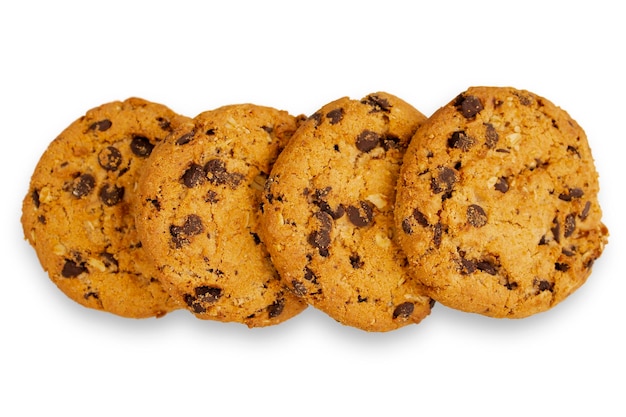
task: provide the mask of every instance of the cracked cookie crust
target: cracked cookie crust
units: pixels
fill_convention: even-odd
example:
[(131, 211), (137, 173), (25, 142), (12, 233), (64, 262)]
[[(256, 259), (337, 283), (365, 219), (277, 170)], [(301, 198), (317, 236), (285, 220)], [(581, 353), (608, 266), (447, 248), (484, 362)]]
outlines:
[(566, 113), (544, 98), (527, 91), (501, 87), (473, 87), (462, 93), (435, 113), (418, 129), (406, 153), (398, 184), (395, 216), (399, 241), (407, 256), (414, 276), (425, 285), (431, 297), (449, 307), (494, 317), (520, 318), (547, 310), (562, 301), (586, 281), (594, 261), (601, 255), (608, 236), (597, 197), (599, 190), (598, 177), (584, 130)]
[(93, 109), (75, 121), (52, 142), (41, 157), (32, 176), (28, 193), (23, 201), (22, 222), (25, 237), (34, 248), (41, 263), (52, 281), (70, 298), (84, 306), (132, 318), (159, 317), (179, 307), (154, 277), (146, 273), (149, 264), (142, 249), (142, 243), (136, 232), (134, 219), (129, 208), (133, 197), (137, 175), (155, 145), (172, 131), (181, 117), (165, 106), (136, 98), (130, 98), (122, 102), (112, 102)]
[(413, 323), (418, 323), (430, 313), (431, 300), (409, 276), (404, 255), (394, 240), (393, 208), (396, 182), (403, 155), (409, 140), (426, 117), (403, 100), (380, 91), (358, 100), (342, 98), (327, 104), (310, 116), (299, 128), (278, 158), (267, 180), (262, 202), (261, 235), (285, 285), (312, 305), (341, 323), (368, 331), (388, 331)]

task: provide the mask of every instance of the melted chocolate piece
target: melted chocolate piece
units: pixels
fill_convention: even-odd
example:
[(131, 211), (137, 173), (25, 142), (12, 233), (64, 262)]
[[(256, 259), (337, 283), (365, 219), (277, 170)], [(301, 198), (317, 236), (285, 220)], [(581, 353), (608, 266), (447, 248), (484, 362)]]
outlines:
[(452, 189), (457, 180), (456, 174), (454, 170), (447, 167), (441, 166), (437, 168), (436, 176), (431, 177), (431, 188), (434, 193), (437, 194), (444, 192), (446, 193), (452, 191)]
[(343, 118), (344, 114), (344, 110), (343, 108), (339, 108), (329, 111), (326, 115), (326, 117), (330, 120), (330, 124), (333, 125), (339, 123)]
[(366, 104), (372, 107), (370, 113), (383, 112), (389, 112), (392, 106), (387, 99), (380, 97), (376, 95), (370, 95), (360, 102), (363, 104)]
[(99, 165), (103, 168), (108, 171), (114, 171), (118, 169), (122, 162), (122, 155), (120, 151), (116, 148), (112, 146), (108, 146), (100, 151), (98, 155), (98, 159)]
[(356, 142), (355, 144), (358, 149), (363, 152), (368, 152), (373, 149), (379, 144), (381, 140), (381, 136), (374, 132), (369, 130), (365, 130), (357, 136)]
[(275, 301), (270, 305), (267, 307), (268, 315), (269, 318), (274, 318), (280, 316), (280, 315), (283, 311), (284, 310), (285, 302), (284, 298), (280, 298)]
[(485, 146), (486, 146), (491, 149), (494, 148), (499, 140), (499, 135), (496, 130), (492, 124), (487, 123), (485, 124), (486, 128), (486, 135)]
[(189, 238), (196, 235), (200, 234), (204, 231), (204, 227), (201, 219), (198, 215), (192, 214), (186, 217), (186, 220), (182, 226), (172, 225), (170, 227), (170, 233), (172, 241), (176, 248), (181, 248), (183, 245), (191, 243), (190, 242)]
[(95, 186), (95, 178), (90, 174), (84, 173), (86, 174), (80, 174), (73, 182), (71, 188), (71, 195), (77, 198), (81, 198), (91, 193), (91, 192)]
[(463, 131), (457, 131), (452, 133), (449, 139), (448, 137), (447, 143), (448, 147), (456, 149), (460, 149), (464, 151), (468, 151), (472, 146), (475, 142), (474, 138), (470, 137)]
[(83, 273), (89, 272), (84, 263), (78, 263), (73, 260), (66, 259), (62, 270), (61, 275), (66, 278), (74, 278)]
[(371, 222), (373, 218), (373, 209), (369, 202), (363, 201), (359, 201), (359, 207), (351, 206), (347, 206), (346, 212), (351, 223), (358, 227), (363, 227), (368, 226)]
[(113, 184), (106, 183), (100, 188), (99, 195), (101, 202), (107, 206), (113, 206), (121, 202), (124, 196), (125, 191), (124, 187), (118, 187)]
[(144, 158), (149, 156), (153, 150), (154, 146), (147, 137), (135, 135), (131, 142), (130, 147), (133, 153), (138, 156)]
[(107, 119), (106, 119), (92, 123), (89, 127), (88, 130), (92, 130), (97, 131), (95, 130), (102, 132), (107, 130), (112, 126), (112, 122)]
[(483, 227), (487, 222), (487, 216), (483, 208), (475, 204), (471, 204), (467, 209), (467, 217), (468, 223), (475, 227)]
[(180, 136), (175, 142), (176, 145), (183, 145), (187, 144), (193, 140), (195, 133), (196, 132), (190, 132)]
[(405, 302), (395, 307), (392, 315), (393, 319), (402, 318), (406, 319), (407, 318), (413, 313), (414, 309), (414, 304), (410, 302)]
[(203, 167), (196, 163), (192, 163), (182, 176), (181, 179), (184, 185), (189, 188), (192, 188), (203, 183), (206, 178), (206, 175)]
[(494, 186), (494, 188), (502, 193), (506, 193), (509, 189), (509, 185), (506, 177), (499, 177)]

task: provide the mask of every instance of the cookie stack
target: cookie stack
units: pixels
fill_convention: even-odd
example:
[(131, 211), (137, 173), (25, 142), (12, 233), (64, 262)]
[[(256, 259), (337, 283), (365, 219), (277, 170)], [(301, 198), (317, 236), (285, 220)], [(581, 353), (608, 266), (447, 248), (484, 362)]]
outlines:
[(130, 318), (158, 317), (176, 309), (186, 309), (200, 319), (243, 323), (250, 327), (272, 326), (294, 317), (310, 305), (343, 324), (368, 331), (386, 332), (427, 318), (435, 301), (459, 310), (495, 317), (521, 318), (550, 309), (583, 284), (608, 240), (598, 200), (598, 177), (585, 133), (566, 112), (531, 92), (503, 87), (468, 88), (428, 118), (402, 99), (381, 91), (357, 100), (341, 98), (327, 104), (308, 117), (254, 104), (228, 105), (187, 118), (162, 105), (136, 98), (101, 105), (74, 122), (52, 142), (39, 160), (23, 203), (22, 224), (26, 236), (53, 282), (72, 299), (85, 306)]

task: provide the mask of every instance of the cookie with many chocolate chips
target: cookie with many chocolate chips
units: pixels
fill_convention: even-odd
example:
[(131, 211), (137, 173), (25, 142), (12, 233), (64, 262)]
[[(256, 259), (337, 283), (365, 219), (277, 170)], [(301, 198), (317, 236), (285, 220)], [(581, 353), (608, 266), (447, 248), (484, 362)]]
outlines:
[(138, 173), (155, 145), (173, 130), (181, 117), (165, 106), (136, 98), (131, 98), (121, 102), (111, 102), (91, 110), (67, 127), (49, 146), (41, 157), (32, 176), (28, 193), (23, 201), (22, 222), (25, 237), (34, 248), (41, 263), (52, 281), (70, 298), (87, 307), (133, 318), (159, 317), (179, 307), (153, 276), (145, 273), (149, 268), (129, 207), (133, 196)]
[(403, 100), (380, 91), (358, 100), (342, 98), (323, 106), (303, 123), (278, 158), (267, 181), (262, 206), (261, 235), (284, 282), (293, 292), (341, 323), (368, 331), (388, 331), (413, 323), (418, 323), (430, 313), (431, 300), (409, 276), (404, 255), (394, 240), (393, 210), (397, 177), (403, 156), (409, 140), (425, 116)]
[(414, 276), (427, 287), (431, 297), (449, 307), (494, 317), (521, 318), (550, 309), (580, 287), (590, 275), (593, 263), (600, 256), (607, 241), (608, 231), (601, 219), (598, 177), (586, 136), (582, 128), (564, 111), (545, 99), (527, 91), (501, 87), (473, 87), (462, 93), (435, 113), (419, 128), (406, 153), (397, 188), (396, 221), (399, 240), (408, 257)]
[(198, 318), (243, 323), (250, 327), (260, 327), (281, 323), (303, 311), (308, 305), (283, 286), (258, 233), (259, 206), (264, 183), (278, 154), (287, 143), (300, 120), (284, 111), (251, 104), (235, 104), (204, 112), (184, 124), (155, 148), (139, 180), (135, 212), (140, 236), (145, 248), (152, 256), (156, 272), (171, 294)]

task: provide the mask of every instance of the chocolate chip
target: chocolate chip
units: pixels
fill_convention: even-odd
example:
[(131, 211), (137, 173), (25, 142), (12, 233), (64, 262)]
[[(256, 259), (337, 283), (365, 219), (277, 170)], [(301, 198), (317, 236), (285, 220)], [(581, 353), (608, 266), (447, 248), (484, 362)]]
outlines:
[(184, 145), (189, 143), (194, 138), (195, 132), (190, 132), (180, 136), (175, 142), (176, 145)]
[(401, 318), (405, 319), (407, 318), (413, 313), (414, 309), (414, 304), (410, 302), (405, 302), (403, 303), (398, 305), (394, 310), (392, 315), (393, 319)]
[(402, 229), (405, 234), (409, 234), (409, 235), (413, 233), (413, 229), (411, 223), (411, 217), (403, 219), (402, 224), (401, 222)]
[(442, 239), (443, 227), (441, 223), (438, 223), (434, 225), (433, 229), (434, 233), (433, 238), (433, 243), (435, 247), (439, 247), (441, 243)]
[(160, 128), (165, 131), (171, 131), (171, 122), (163, 117), (157, 117), (157, 122)]
[(305, 267), (304, 270), (304, 279), (311, 282), (315, 284), (318, 284), (317, 277), (315, 273), (308, 267)]
[(437, 168), (437, 174), (431, 178), (431, 189), (435, 194), (452, 191), (453, 185), (456, 183), (457, 179), (455, 172), (453, 169), (446, 167), (441, 166)]
[(307, 239), (308, 243), (318, 249), (320, 255), (326, 257), (330, 254), (328, 250), (331, 242), (330, 233), (332, 229), (332, 217), (328, 213), (322, 212), (315, 212), (314, 217), (320, 222), (320, 228), (310, 233)]
[(380, 97), (376, 95), (370, 95), (361, 101), (362, 104), (366, 104), (372, 107), (370, 113), (381, 112), (389, 112), (392, 106), (387, 99)]
[(296, 280), (292, 280), (291, 284), (292, 284), (294, 294), (297, 296), (301, 297), (307, 294), (307, 290), (304, 284), (303, 283)]
[(567, 247), (563, 247), (562, 249), (562, 253), (566, 256), (570, 257), (575, 255), (576, 253), (576, 248), (573, 244), (572, 246), (565, 248)]
[(343, 108), (340, 108), (332, 110), (326, 114), (326, 117), (330, 120), (330, 124), (334, 125), (335, 124), (339, 123), (343, 118), (344, 114), (344, 110)]
[(503, 285), (509, 290), (515, 290), (519, 286), (517, 282), (511, 282), (507, 279), (505, 283)]
[(78, 263), (73, 260), (67, 259), (66, 260), (61, 272), (62, 276), (66, 278), (73, 278), (79, 275), (88, 271), (84, 263)]
[(213, 303), (217, 301), (222, 295), (222, 289), (218, 287), (210, 286), (202, 286), (195, 288), (195, 295), (198, 300), (207, 303)]
[(112, 146), (108, 146), (100, 151), (98, 155), (98, 161), (101, 167), (108, 171), (116, 171), (122, 162), (122, 155), (120, 151), (116, 148)]
[(311, 194), (309, 199), (311, 203), (316, 205), (322, 211), (330, 214), (332, 218), (336, 220), (343, 216), (345, 211), (344, 207), (340, 203), (334, 210), (327, 201), (326, 198), (332, 189), (330, 186), (323, 189), (317, 189)]
[(173, 242), (176, 248), (181, 248), (183, 245), (191, 243), (190, 242), (189, 238), (196, 235), (200, 234), (204, 231), (204, 227), (201, 219), (198, 215), (192, 214), (185, 219), (185, 221), (182, 226), (172, 225), (170, 227), (170, 234)]
[(494, 186), (495, 189), (500, 192), (505, 193), (509, 190), (509, 186), (508, 181), (506, 177), (499, 177)]
[(476, 263), (476, 265), (477, 269), (490, 275), (496, 275), (497, 273), (498, 267), (492, 261), (488, 260), (481, 260)]
[(371, 204), (365, 201), (359, 201), (359, 207), (351, 206), (347, 206), (346, 212), (351, 223), (358, 227), (363, 227), (368, 226), (371, 222), (373, 218), (373, 209)]
[(560, 225), (559, 221), (557, 217), (556, 216), (553, 220), (553, 224), (550, 230), (551, 230), (552, 233), (555, 241), (558, 243), (560, 242)]
[(467, 95), (461, 94), (456, 98), (455, 102), (455, 106), (457, 109), (465, 118), (470, 119), (474, 118), (482, 109), (483, 111), (483, 105), (479, 98), (471, 95)]
[(570, 237), (574, 232), (576, 228), (576, 215), (572, 213), (570, 213), (565, 217), (564, 228), (564, 237)]
[(570, 265), (566, 263), (561, 263), (557, 262), (556, 264), (555, 262), (555, 270), (559, 271), (564, 272), (568, 271), (570, 269)]
[(468, 223), (475, 227), (483, 227), (487, 222), (487, 216), (484, 210), (480, 205), (473, 204), (468, 207), (466, 212), (467, 216)]
[(239, 173), (231, 173), (227, 172), (225, 164), (221, 159), (212, 159), (205, 164), (204, 169), (208, 180), (211, 184), (218, 185), (222, 185), (226, 184), (234, 188), (238, 186), (245, 177)]
[(533, 281), (533, 287), (537, 289), (540, 292), (546, 291), (550, 291), (552, 292), (554, 287), (554, 283), (550, 283), (549, 281), (541, 279), (535, 278)]
[(460, 273), (464, 275), (466, 275), (471, 274), (475, 272), (477, 268), (477, 264), (476, 262), (472, 260), (466, 259), (463, 257), (461, 257), (459, 263), (460, 269)]
[(363, 268), (364, 263), (361, 259), (361, 257), (357, 254), (351, 254), (349, 258), (351, 265), (353, 269), (360, 269), (362, 266)]
[(309, 119), (313, 121), (316, 127), (320, 125), (322, 121), (322, 115), (320, 112), (316, 112), (310, 116)]
[(130, 145), (131, 150), (134, 154), (140, 157), (148, 157), (151, 153), (154, 147), (154, 146), (147, 137), (142, 136), (138, 135), (134, 135)]
[(208, 190), (205, 196), (204, 201), (211, 204), (216, 203), (219, 201), (218, 195), (215, 191), (211, 190)]
[(100, 255), (105, 266), (106, 267), (113, 270), (115, 272), (117, 272), (119, 268), (119, 263), (118, 261), (113, 254), (106, 252), (101, 252)]
[(39, 190), (34, 188), (31, 194), (31, 198), (36, 209), (40, 207), (40, 197)]
[(369, 130), (365, 130), (357, 136), (355, 145), (359, 150), (363, 152), (367, 152), (375, 148), (379, 143), (381, 139), (380, 135), (374, 132)]
[(203, 183), (206, 178), (206, 175), (203, 167), (196, 163), (192, 163), (182, 176), (181, 179), (184, 185), (189, 188), (192, 188)]
[(399, 149), (401, 146), (401, 140), (399, 137), (391, 135), (387, 135), (381, 139), (380, 143), (384, 150), (387, 151), (391, 149)]
[(581, 221), (584, 221), (587, 217), (589, 213), (591, 206), (591, 202), (587, 201), (585, 205), (579, 217), (580, 217)]
[(572, 199), (576, 198), (580, 198), (584, 195), (584, 191), (582, 189), (578, 188), (569, 188), (567, 192), (560, 193), (558, 198), (564, 201), (570, 202)]
[(471, 148), (475, 141), (472, 137), (468, 136), (464, 131), (457, 131), (452, 133), (452, 135), (448, 138), (447, 143), (448, 147), (456, 149), (460, 149), (464, 151), (468, 151)]
[(106, 119), (92, 123), (89, 127), (88, 130), (95, 130), (100, 131), (102, 132), (107, 130), (112, 126), (112, 122), (107, 119)]
[(99, 192), (99, 196), (102, 203), (108, 206), (113, 206), (119, 203), (123, 198), (125, 190), (124, 187), (118, 187), (113, 184), (105, 183), (101, 188)]
[(420, 211), (416, 208), (417, 209), (414, 209), (412, 213), (412, 217), (416, 220), (418, 224), (424, 227), (428, 227), (429, 223), (427, 217)]
[(75, 178), (71, 186), (71, 194), (77, 198), (81, 198), (91, 193), (91, 192), (95, 186), (95, 178), (90, 174), (84, 173)]
[(269, 318), (274, 318), (280, 316), (280, 315), (283, 311), (284, 310), (285, 302), (284, 298), (280, 298), (275, 301), (270, 305), (267, 307), (268, 315)]
[(496, 130), (492, 124), (487, 123), (485, 124), (486, 128), (486, 135), (485, 146), (486, 146), (491, 149), (495, 147), (499, 139), (499, 135)]

